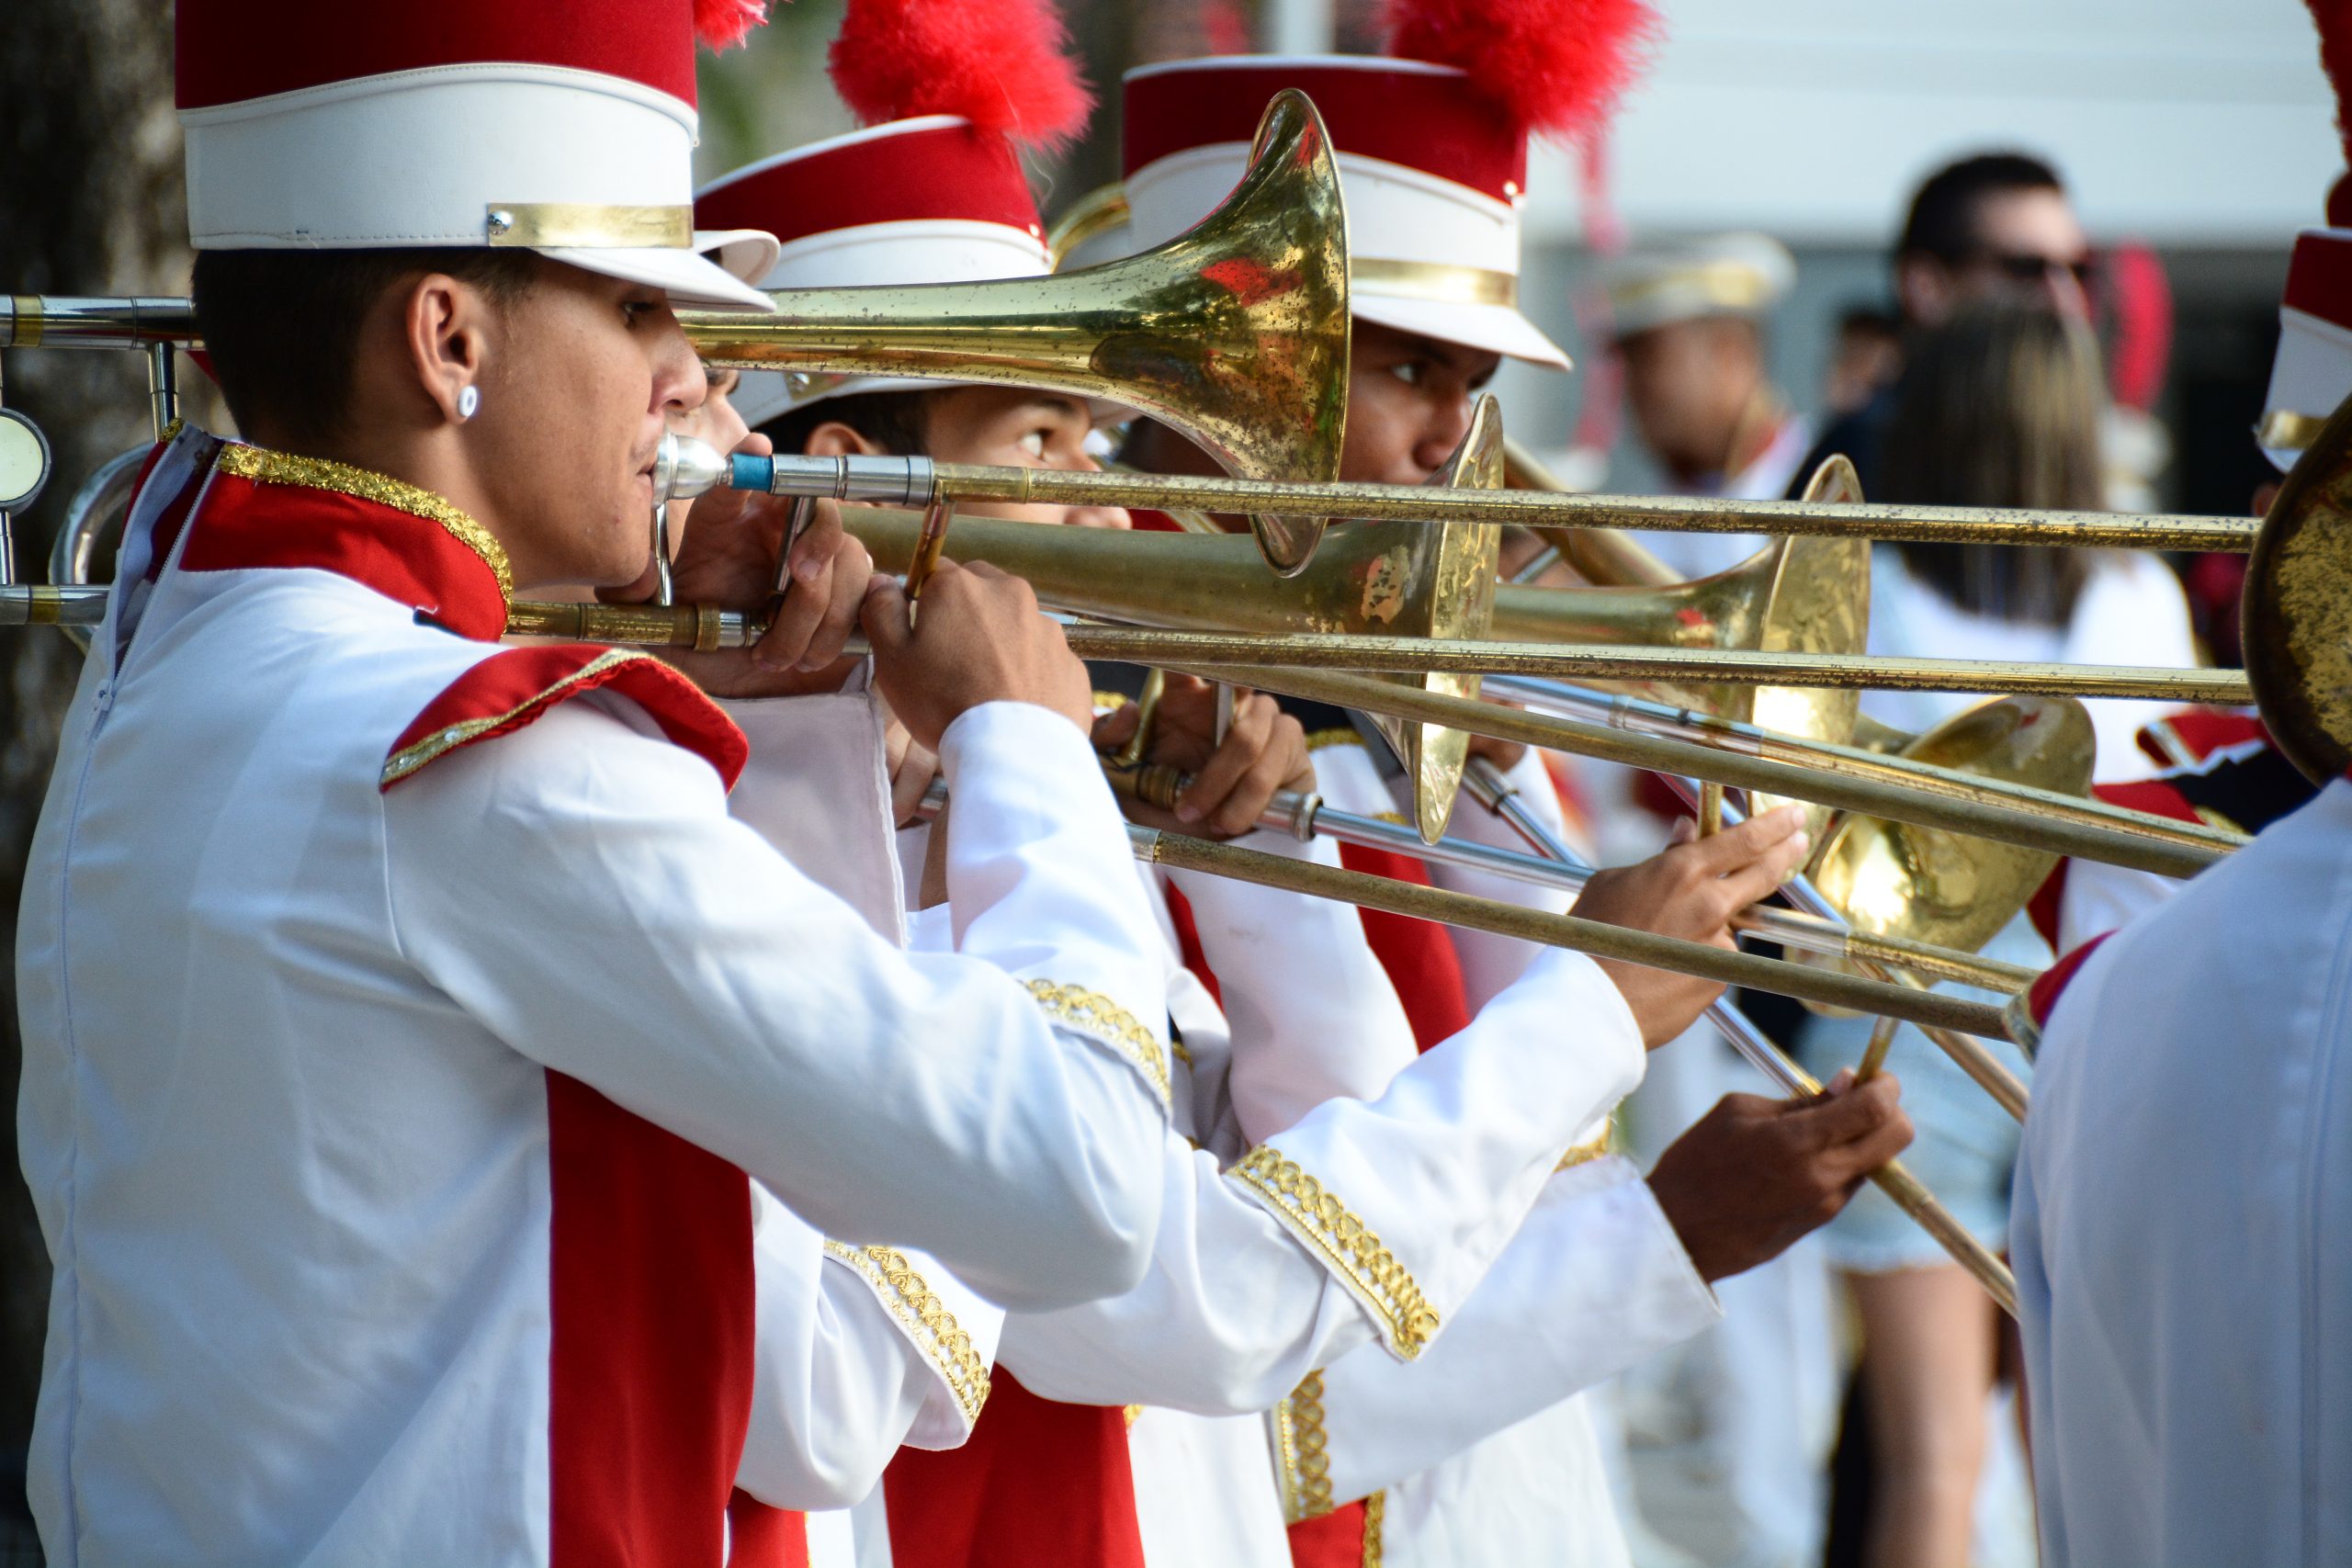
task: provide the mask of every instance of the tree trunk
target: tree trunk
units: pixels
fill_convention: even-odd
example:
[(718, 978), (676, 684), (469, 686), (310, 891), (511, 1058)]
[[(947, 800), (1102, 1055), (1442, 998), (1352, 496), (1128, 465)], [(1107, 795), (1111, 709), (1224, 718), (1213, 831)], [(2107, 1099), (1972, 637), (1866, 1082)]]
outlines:
[[(173, 112), (170, 8), (153, 0), (7, 0), (7, 22), (0, 28), (0, 289), (78, 294), (180, 292), (187, 285), (187, 259), (179, 136)], [(17, 524), (18, 573), (37, 580), (60, 516), (79, 483), (106, 457), (150, 439), (143, 366), (133, 355), (33, 351), (6, 355), (6, 401), (36, 418), (50, 438), (56, 464), (45, 492)], [(53, 632), (30, 628), (0, 633), (0, 929), (6, 1006), (0, 1008), (0, 1084), (16, 1085), (21, 1062), (12, 956), (27, 852), (80, 659), (70, 643)], [(39, 1562), (23, 1499), (22, 1463), (38, 1381), (48, 1298), (49, 1263), (17, 1168), (12, 1093), (10, 1112), (0, 1123), (0, 1562)]]

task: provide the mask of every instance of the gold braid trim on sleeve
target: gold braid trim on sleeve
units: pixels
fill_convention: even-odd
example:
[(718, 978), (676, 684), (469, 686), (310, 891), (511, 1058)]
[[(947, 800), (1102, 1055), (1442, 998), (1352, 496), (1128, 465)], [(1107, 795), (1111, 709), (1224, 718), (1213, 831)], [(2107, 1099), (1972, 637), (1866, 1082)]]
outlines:
[(1167, 1048), (1157, 1035), (1107, 997), (1073, 985), (1061, 985), (1039, 977), (1023, 982), (1041, 1010), (1054, 1022), (1100, 1041), (1135, 1064), (1156, 1088), (1164, 1106), (1170, 1101), (1170, 1086)]
[(1297, 1524), (1326, 1516), (1334, 1508), (1323, 1403), (1324, 1381), (1321, 1371), (1310, 1372), (1274, 1409), (1273, 1420), (1280, 1463), (1282, 1501), (1286, 1524)]
[(1381, 1324), (1387, 1346), (1402, 1359), (1415, 1359), (1440, 1327), (1439, 1314), (1430, 1307), (1411, 1275), (1360, 1218), (1352, 1213), (1315, 1178), (1271, 1145), (1260, 1145), (1246, 1156), (1227, 1174), (1257, 1192), (1267, 1210), (1325, 1258)]
[(1358, 731), (1351, 728), (1335, 728), (1307, 732), (1304, 741), (1310, 752), (1329, 747), (1344, 745), (1361, 748), (1365, 744), (1363, 738)]
[(946, 1382), (967, 1425), (976, 1422), (991, 1387), (989, 1369), (973, 1348), (970, 1338), (903, 1253), (879, 1246), (852, 1247), (828, 1238), (823, 1244), (825, 1253), (853, 1269), (869, 1284)]

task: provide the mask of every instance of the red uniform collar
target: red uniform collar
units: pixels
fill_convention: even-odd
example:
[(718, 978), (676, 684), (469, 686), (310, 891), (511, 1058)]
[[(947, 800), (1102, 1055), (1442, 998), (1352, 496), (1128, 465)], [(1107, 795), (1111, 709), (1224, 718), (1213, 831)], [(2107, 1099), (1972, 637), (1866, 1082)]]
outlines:
[(490, 531), (444, 498), (404, 481), (347, 465), (236, 444), (223, 444), (213, 464), (214, 477), (193, 524), (178, 566), (187, 571), (307, 568), (334, 572), (421, 612), (461, 637), (493, 642), (504, 633), (513, 577), (505, 551)]

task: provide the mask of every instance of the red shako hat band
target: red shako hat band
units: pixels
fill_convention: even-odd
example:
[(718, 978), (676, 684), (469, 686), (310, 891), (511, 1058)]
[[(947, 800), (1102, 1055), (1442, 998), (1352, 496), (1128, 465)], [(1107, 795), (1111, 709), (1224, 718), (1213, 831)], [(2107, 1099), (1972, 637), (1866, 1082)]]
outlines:
[(694, 6), (690, 0), (564, 0), (558, 5), (501, 6), (476, 0), (403, 0), (400, 5), (363, 5), (328, 9), (296, 0), (177, 0), (175, 39), (177, 107), (203, 108), (395, 73), (497, 62), (578, 70), (623, 79), (671, 96), (691, 107), (695, 103)]
[(1527, 137), (1498, 103), (1453, 69), (1365, 57), (1362, 62), (1231, 56), (1130, 73), (1124, 84), (1123, 174), (1130, 175), (1165, 157), (1203, 146), (1250, 141), (1269, 98), (1281, 87), (1300, 87), (1316, 102), (1337, 151), (1419, 169), (1508, 203), (1526, 188)]
[(2299, 235), (2291, 253), (2290, 265), (2281, 301), (2285, 307), (2352, 329), (2352, 232), (2308, 231)]
[(773, 233), (785, 244), (817, 234), (888, 222), (970, 221), (1007, 226), (1035, 236), (1042, 232), (1042, 220), (1010, 140), (944, 117), (931, 123), (876, 128), (757, 164), (704, 190), (695, 201), (697, 226), (717, 229), (754, 228)]

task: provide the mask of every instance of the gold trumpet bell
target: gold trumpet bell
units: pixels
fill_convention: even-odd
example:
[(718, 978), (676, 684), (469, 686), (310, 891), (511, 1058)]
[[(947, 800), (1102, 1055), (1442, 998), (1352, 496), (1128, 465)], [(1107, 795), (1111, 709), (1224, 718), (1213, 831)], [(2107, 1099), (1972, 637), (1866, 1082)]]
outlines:
[[(1860, 931), (1974, 952), (2010, 922), (2053, 870), (2059, 856), (1956, 832), (1873, 818), (1840, 816), (1815, 852), (1808, 872), (1819, 891)], [(2077, 699), (2012, 696), (1981, 703), (1907, 741), (1895, 754), (1984, 776), (2072, 795), (2088, 791), (2097, 745), (2087, 710)], [(1838, 962), (1792, 953), (1805, 962)]]
[(2324, 784), (2352, 768), (2352, 399), (2337, 409), (2288, 473), (2262, 524), (2250, 558), (2243, 598), (2242, 630), (2246, 672), (2265, 724), (2283, 752), (2314, 784)]
[[(1250, 167), (1226, 202), (1185, 235), (1121, 262), (1067, 274), (953, 287), (920, 286), (778, 291), (775, 316), (683, 312), (679, 318), (702, 357), (710, 365), (801, 373), (849, 373), (1018, 385), (1124, 404), (1179, 430), (1238, 479), (1328, 481), (1337, 479), (1344, 434), (1350, 324), (1344, 208), (1327, 130), (1306, 95), (1289, 88), (1274, 96), (1260, 125)], [(1314, 553), (1325, 527), (1322, 518), (1253, 516), (1250, 523), (1265, 561), (1285, 577), (1301, 570)]]
[[(1030, 582), (1042, 603), (1081, 615), (1178, 629), (1474, 637), (1486, 636), (1496, 581), (1497, 530), (1476, 525), (1348, 524), (1331, 529), (1310, 569), (1287, 580), (1270, 576), (1253, 542), (1240, 536), (1107, 531), (960, 516), (945, 538), (944, 553), (958, 562), (985, 561)], [(1466, 759), (1467, 735), (1431, 725), (1380, 718), (1381, 729), (1403, 760), (1412, 783), (1415, 825), (1430, 842), (1443, 835)], [(1502, 437), (1499, 410), (1490, 396), (1480, 399), (1465, 438), (1432, 483), (1491, 486), (1500, 479)], [(903, 572), (916, 547), (922, 520), (910, 513), (853, 506), (842, 513), (845, 528), (866, 544), (879, 570)], [(1383, 676), (1408, 686), (1475, 696), (1480, 681), (1476, 675)]]

